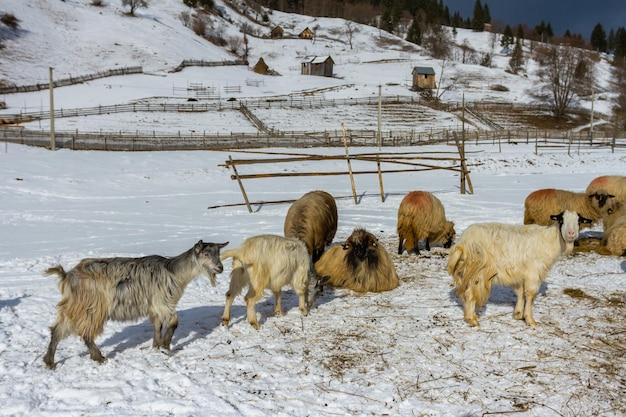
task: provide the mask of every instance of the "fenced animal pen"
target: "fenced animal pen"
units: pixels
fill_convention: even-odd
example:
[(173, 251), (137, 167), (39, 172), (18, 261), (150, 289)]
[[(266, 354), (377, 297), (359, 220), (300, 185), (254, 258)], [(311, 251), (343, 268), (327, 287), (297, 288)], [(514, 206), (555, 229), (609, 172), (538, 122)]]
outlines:
[[(359, 204), (358, 195), (354, 180), (354, 175), (378, 175), (381, 201), (385, 201), (383, 174), (442, 170), (458, 174), (460, 178), (460, 194), (473, 193), (473, 189), (465, 156), (464, 143), (455, 137), (456, 152), (435, 151), (431, 152), (390, 152), (362, 153), (350, 154), (345, 136), (344, 143), (345, 155), (326, 155), (285, 152), (253, 151), (239, 151), (242, 153), (263, 155), (263, 157), (244, 159), (233, 159), (231, 154), (223, 166), (234, 171), (230, 178), (237, 182), (245, 203), (236, 203), (224, 205), (210, 206), (209, 209), (228, 206), (228, 207), (245, 205), (250, 213), (254, 212), (251, 205), (259, 205), (291, 203), (296, 200), (258, 201), (250, 202), (243, 180), (282, 178), (286, 177), (339, 176), (349, 176), (351, 185), (351, 195), (339, 196), (333, 196), (337, 199), (344, 198), (352, 198), (355, 204)], [(253, 165), (269, 165), (274, 168), (281, 169), (277, 165), (288, 164), (295, 166), (301, 166), (307, 162), (323, 162), (326, 161), (346, 161), (347, 170), (335, 171), (324, 171), (320, 170), (305, 172), (298, 170), (287, 172), (283, 169), (267, 172), (247, 174), (239, 172), (241, 168)], [(360, 161), (376, 165), (376, 169), (367, 169), (353, 170), (352, 161)], [(394, 168), (382, 168), (383, 163)]]

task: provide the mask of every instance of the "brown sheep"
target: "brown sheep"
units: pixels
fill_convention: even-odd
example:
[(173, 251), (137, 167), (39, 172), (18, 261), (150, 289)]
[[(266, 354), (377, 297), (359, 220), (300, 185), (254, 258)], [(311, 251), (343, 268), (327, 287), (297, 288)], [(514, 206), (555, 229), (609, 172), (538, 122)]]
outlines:
[(591, 181), (586, 190), (588, 194), (603, 190), (615, 196), (615, 200), (619, 202), (626, 202), (626, 176), (621, 176), (614, 175), (610, 176), (600, 176)]
[(285, 237), (293, 237), (299, 239), (305, 243), (309, 254), (312, 258), (313, 262), (317, 261), (327, 246), (331, 244), (337, 230), (338, 218), (336, 203), (333, 197), (328, 192), (318, 190), (309, 192), (293, 203), (289, 209), (284, 224), (284, 233)]
[(390, 256), (374, 235), (361, 228), (356, 228), (343, 244), (333, 246), (325, 252), (315, 264), (315, 268), (320, 276), (328, 277), (327, 284), (339, 288), (343, 288), (363, 293), (368, 292), (379, 292), (391, 290), (399, 286), (399, 281), (395, 267)]
[(603, 255), (624, 256), (626, 255), (626, 203), (618, 202), (614, 212), (603, 216), (603, 222), (604, 232), (603, 237), (597, 249), (597, 252)]
[[(525, 201), (524, 224), (537, 224), (547, 226), (554, 223), (550, 218), (552, 214), (562, 212), (566, 210), (575, 211), (585, 218), (592, 220), (592, 224), (596, 223), (602, 219), (603, 213), (609, 213), (613, 212), (616, 203), (613, 195), (603, 190), (596, 191), (592, 193), (580, 193), (556, 189), (540, 189), (529, 194)], [(582, 223), (580, 228), (591, 227), (589, 223)]]
[(425, 239), (425, 246), (426, 250), (430, 250), (430, 242), (442, 242), (445, 248), (449, 248), (455, 235), (454, 223), (445, 219), (445, 210), (440, 200), (431, 193), (423, 191), (412, 191), (406, 195), (399, 206), (398, 214), (397, 230), (399, 237), (398, 255), (403, 253), (403, 244), (408, 252), (414, 249), (419, 256), (419, 240)]

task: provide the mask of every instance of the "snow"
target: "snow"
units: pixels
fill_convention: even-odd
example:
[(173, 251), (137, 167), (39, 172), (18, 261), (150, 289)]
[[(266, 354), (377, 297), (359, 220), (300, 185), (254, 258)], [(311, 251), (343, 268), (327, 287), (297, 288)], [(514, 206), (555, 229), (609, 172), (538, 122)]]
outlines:
[[(626, 259), (578, 251), (557, 261), (534, 304), (535, 330), (512, 318), (515, 295), (509, 288), (494, 287), (488, 304), (479, 314), (481, 329), (469, 328), (445, 268), (448, 250), (435, 244), (430, 252), (397, 255), (396, 216), (401, 198), (411, 190), (428, 190), (441, 199), (458, 235), (475, 222), (522, 223), (524, 198), (534, 189), (550, 187), (582, 191), (595, 176), (624, 173), (626, 154), (605, 149), (578, 152), (552, 151), (535, 155), (534, 144), (467, 144), (474, 194), (460, 194), (458, 176), (448, 170), (384, 174), (384, 203), (376, 174), (355, 176), (358, 205), (353, 201), (348, 176), (275, 178), (243, 181), (252, 202), (294, 199), (313, 189), (323, 189), (338, 197), (339, 227), (335, 241), (342, 241), (359, 225), (376, 234), (393, 258), (402, 284), (395, 290), (374, 295), (327, 289), (307, 317), (301, 316), (293, 290), (284, 289), (284, 317), (274, 317), (270, 292), (257, 306), (261, 329), (256, 331), (246, 322), (244, 297), (236, 298), (229, 327), (220, 326), (231, 263), (227, 260), (214, 288), (204, 276), (191, 282), (178, 306), (179, 321), (170, 352), (152, 349), (152, 327), (148, 320), (126, 323), (110, 322), (96, 342), (108, 360), (102, 366), (90, 360), (84, 344), (74, 336), (61, 341), (56, 355), (57, 369), (50, 372), (42, 363), (60, 295), (54, 278), (41, 276), (45, 269), (58, 263), (69, 269), (84, 257), (179, 255), (200, 239), (237, 246), (250, 236), (264, 233), (281, 234), (288, 204), (254, 204), (250, 214), (230, 170), (223, 166), (228, 159), (260, 158), (264, 155), (224, 151), (168, 152), (96, 152), (40, 149), (5, 143), (0, 152), (0, 415), (23, 416), (310, 416), (362, 415), (443, 416), (517, 415), (522, 416), (622, 416), (626, 414), (625, 321)], [(149, 53), (100, 55), (98, 63), (86, 58), (94, 51), (84, 46), (53, 50), (60, 63), (13, 61), (16, 44), (9, 42), (3, 52), (1, 71), (24, 85), (45, 80), (48, 64), (68, 72), (88, 73), (100, 62), (134, 65), (138, 61), (156, 75), (113, 77), (55, 90), (55, 102), (68, 108), (126, 103), (136, 100), (171, 100), (172, 86), (200, 81), (221, 86), (255, 75), (242, 68), (192, 69), (167, 74), (166, 68), (202, 54), (181, 37), (178, 1), (163, 1), (139, 10), (134, 45)], [(332, 55), (343, 78), (299, 77), (294, 42), (285, 41), (285, 53), (252, 38), (252, 53), (272, 57), (281, 77), (266, 77), (262, 87), (243, 87), (242, 98), (281, 96), (327, 87), (325, 99), (374, 96), (381, 82), (388, 93), (407, 95), (406, 86), (387, 85), (410, 68), (429, 59), (425, 54), (375, 46), (379, 31), (362, 26), (353, 51), (321, 37), (301, 54)], [(127, 23), (113, 2), (102, 8), (86, 7), (86, 1), (1, 2), (0, 9), (13, 10), (27, 34), (14, 41), (24, 51), (39, 27), (63, 46), (64, 39), (76, 39), (72, 26), (90, 27), (103, 45), (109, 42), (108, 30), (122, 31), (119, 21)], [(175, 123), (187, 130), (202, 122), (193, 115), (171, 116), (153, 113), (55, 120), (65, 128), (131, 130)], [(338, 106), (339, 116), (321, 111), (261, 110), (262, 117), (284, 130), (288, 125), (334, 129), (341, 120), (352, 127), (368, 119), (358, 107), (350, 111)], [(535, 79), (459, 64), (459, 71), (480, 71), (509, 86), (508, 94), (476, 89), (473, 95), (503, 94), (507, 100), (525, 102)], [(346, 171), (345, 161), (245, 166), (240, 173)], [(47, 109), (47, 92), (6, 95), (7, 113)], [(272, 19), (298, 27), (342, 28), (342, 20), (272, 13)], [(451, 152), (449, 145), (430, 145), (425, 148), (383, 148), (383, 152)], [(149, 19), (169, 25), (164, 34), (150, 26), (145, 39), (139, 22)], [(44, 16), (67, 17), (68, 25), (46, 31)], [(232, 115), (219, 122), (211, 115), (211, 123), (221, 130), (245, 122)], [(429, 117), (432, 127), (458, 123), (434, 111)], [(343, 155), (344, 149), (297, 149), (298, 153)], [(602, 227), (583, 232), (583, 238), (598, 238)], [(365, 162), (353, 161), (354, 169), (375, 169)], [(215, 55), (228, 55), (223, 50), (201, 44)], [(377, 152), (378, 148), (356, 148), (350, 153)], [(268, 152), (291, 153), (291, 149), (271, 148)], [(368, 71), (355, 71), (368, 61)], [(45, 5), (50, 13), (35, 13)]]

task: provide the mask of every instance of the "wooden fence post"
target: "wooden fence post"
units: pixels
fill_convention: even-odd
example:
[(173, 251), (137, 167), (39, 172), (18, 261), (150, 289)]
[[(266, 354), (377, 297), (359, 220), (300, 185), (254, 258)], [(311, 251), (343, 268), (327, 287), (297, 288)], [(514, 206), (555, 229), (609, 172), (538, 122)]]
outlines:
[(349, 153), (347, 143), (346, 131), (343, 123), (341, 124), (343, 135), (343, 139), (346, 156), (351, 184), (353, 197), (354, 199), (355, 204), (358, 204), (358, 202), (353, 175)]

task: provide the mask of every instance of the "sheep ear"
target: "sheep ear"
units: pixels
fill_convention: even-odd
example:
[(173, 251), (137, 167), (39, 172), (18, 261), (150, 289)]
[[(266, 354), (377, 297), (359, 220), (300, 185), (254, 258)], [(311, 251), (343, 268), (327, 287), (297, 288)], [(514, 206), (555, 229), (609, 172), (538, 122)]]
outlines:
[(377, 241), (373, 241), (372, 244), (372, 246), (376, 247), (377, 245)]
[(194, 250), (196, 253), (200, 253), (202, 251), (204, 244), (205, 243), (201, 240), (199, 240), (194, 246)]
[(229, 241), (228, 241), (224, 243), (219, 243), (218, 246), (220, 249), (223, 248), (229, 244)]

